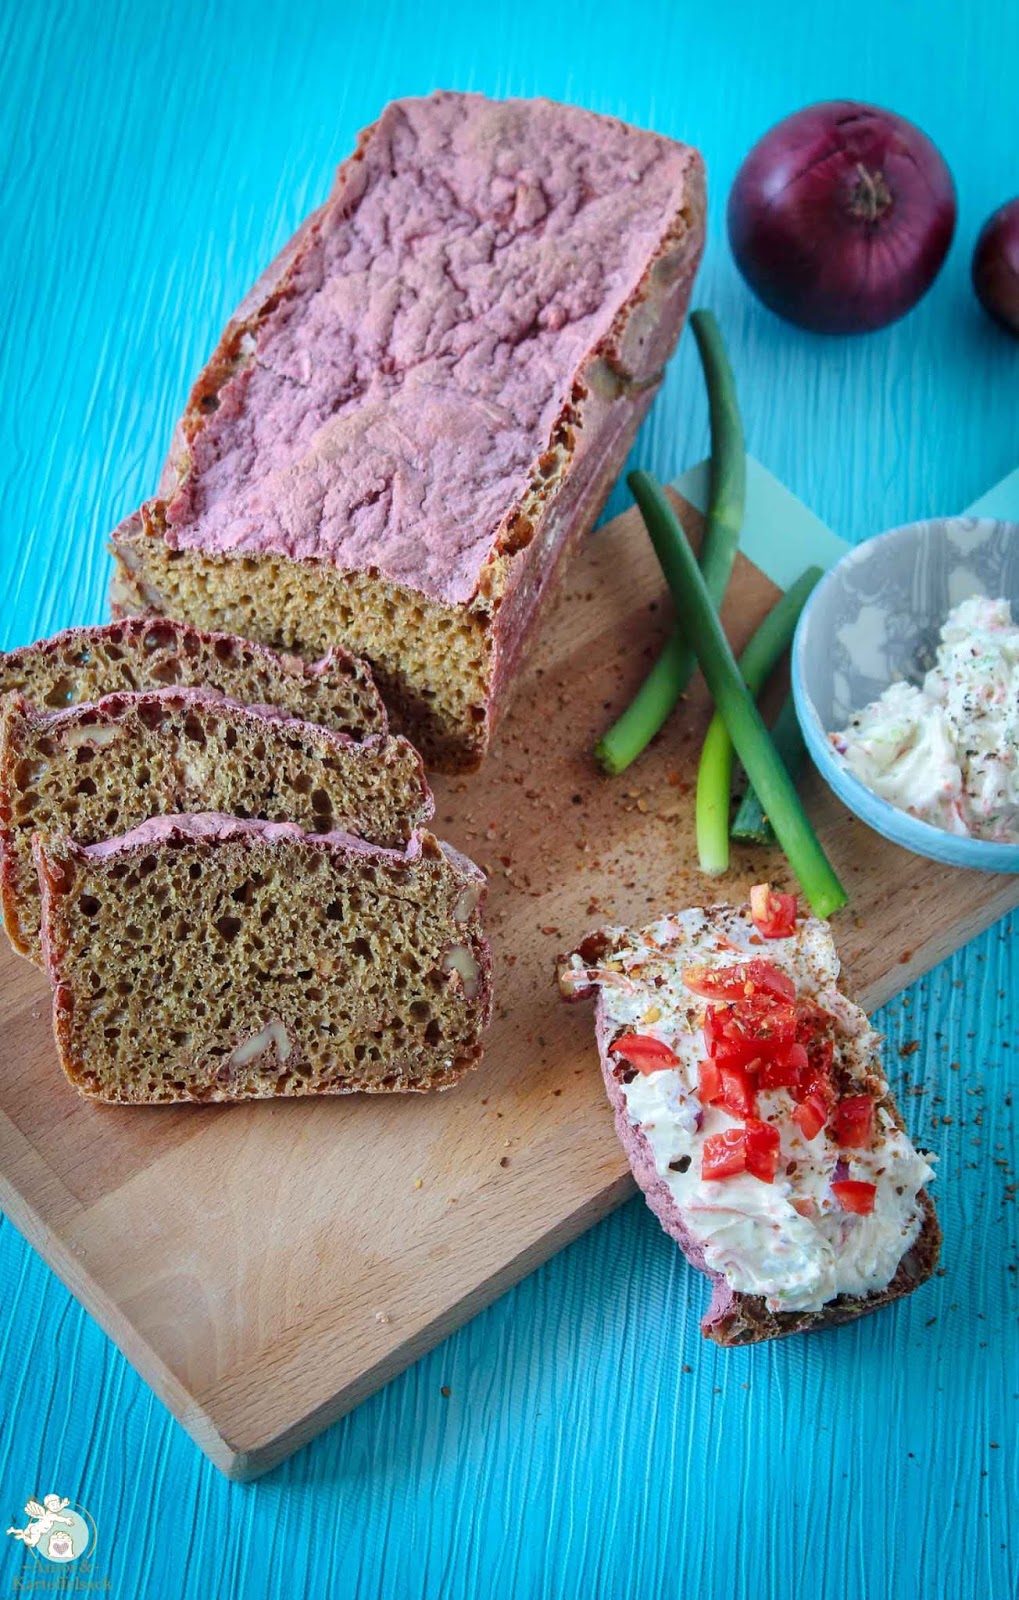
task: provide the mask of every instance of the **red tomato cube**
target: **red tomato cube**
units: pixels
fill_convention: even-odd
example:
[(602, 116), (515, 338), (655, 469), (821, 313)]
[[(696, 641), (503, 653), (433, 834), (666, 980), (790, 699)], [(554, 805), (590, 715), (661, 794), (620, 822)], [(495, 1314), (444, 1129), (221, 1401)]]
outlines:
[(748, 1119), (746, 1126), (746, 1169), (762, 1181), (771, 1183), (775, 1180), (780, 1149), (780, 1137), (778, 1129), (768, 1123), (754, 1119)]
[(765, 938), (780, 938), (790, 936), (795, 930), (798, 911), (797, 897), (792, 894), (774, 893), (768, 884), (755, 885), (750, 892), (750, 903), (751, 915), (756, 927)]
[(834, 1118), (834, 1132), (840, 1145), (850, 1148), (868, 1148), (872, 1141), (874, 1121), (874, 1101), (868, 1094), (845, 1096), (836, 1107)]
[(828, 1109), (824, 1099), (820, 1094), (810, 1093), (796, 1108), (793, 1113), (793, 1120), (800, 1128), (806, 1140), (813, 1140), (824, 1127), (828, 1117)]
[(703, 1059), (699, 1062), (698, 1073), (698, 1095), (703, 1105), (708, 1106), (713, 1104), (717, 1101), (721, 1088), (721, 1081), (719, 1069), (716, 1063), (710, 1059)]
[(873, 1183), (857, 1180), (837, 1180), (831, 1184), (832, 1191), (841, 1209), (850, 1213), (865, 1215), (873, 1212), (877, 1187)]
[(744, 1171), (746, 1167), (746, 1143), (745, 1130), (740, 1128), (730, 1128), (719, 1134), (709, 1136), (704, 1142), (702, 1158), (702, 1179), (723, 1179)]
[(656, 1038), (634, 1034), (626, 1034), (617, 1038), (611, 1047), (612, 1052), (620, 1056), (639, 1072), (644, 1074), (680, 1066), (679, 1059), (669, 1047)]

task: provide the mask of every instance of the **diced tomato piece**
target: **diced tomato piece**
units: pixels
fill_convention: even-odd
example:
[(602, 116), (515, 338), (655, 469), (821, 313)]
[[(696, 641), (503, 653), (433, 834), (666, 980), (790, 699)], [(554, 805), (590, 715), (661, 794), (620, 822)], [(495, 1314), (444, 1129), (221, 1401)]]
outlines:
[(796, 996), (795, 982), (791, 978), (772, 963), (756, 959), (749, 964), (753, 970), (751, 980), (756, 987), (770, 993), (783, 1000), (793, 1001)]
[[(830, 1076), (815, 1074), (809, 1066), (807, 1071), (802, 1074), (798, 1085), (791, 1089), (792, 1096), (801, 1105), (811, 1104), (815, 1108), (812, 1118), (813, 1122), (820, 1115), (822, 1127), (828, 1121), (836, 1105), (837, 1095), (835, 1087)], [(814, 1137), (812, 1133), (807, 1133), (807, 1137)]]
[(723, 1179), (745, 1171), (765, 1182), (773, 1183), (777, 1168), (780, 1146), (780, 1137), (777, 1129), (766, 1123), (750, 1118), (744, 1128), (731, 1128), (705, 1139), (702, 1160), (702, 1177), (706, 1179)]
[(837, 1105), (834, 1116), (834, 1131), (839, 1144), (851, 1148), (868, 1148), (872, 1140), (874, 1121), (874, 1101), (868, 1094), (845, 1096)]
[(762, 1061), (759, 1074), (759, 1086), (763, 1089), (771, 1089), (784, 1087), (795, 1088), (799, 1086), (802, 1074), (808, 1070), (808, 1056), (806, 1047), (794, 1041), (778, 1051), (770, 1058)]
[(641, 1074), (679, 1067), (679, 1059), (669, 1047), (656, 1038), (634, 1034), (625, 1034), (615, 1040), (610, 1050), (624, 1059)]
[(721, 1080), (718, 1066), (712, 1059), (704, 1059), (699, 1062), (698, 1075), (698, 1095), (703, 1105), (708, 1106), (716, 1102), (721, 1089)]
[(754, 1119), (748, 1119), (745, 1127), (747, 1151), (746, 1156), (746, 1169), (763, 1182), (772, 1183), (776, 1174), (780, 1148), (780, 1135), (778, 1129), (768, 1123)]
[(797, 897), (792, 894), (774, 893), (768, 884), (755, 885), (750, 892), (750, 906), (752, 919), (761, 934), (766, 938), (772, 939), (790, 936), (795, 930), (798, 911)]
[(816, 1042), (830, 1044), (829, 1033), (834, 1024), (833, 1016), (811, 1000), (801, 1000), (798, 1006), (797, 1029), (796, 1036), (798, 1041), (803, 1043), (809, 1047)]
[(796, 1026), (796, 1009), (791, 1003), (756, 994), (752, 999), (735, 1004), (707, 1007), (704, 1032), (708, 1055), (733, 1065), (746, 1065), (756, 1058), (766, 1058), (793, 1042)]
[(809, 1094), (795, 1109), (792, 1114), (793, 1120), (800, 1128), (807, 1140), (814, 1139), (826, 1124), (828, 1113), (828, 1108), (823, 1097), (815, 1092)]
[(756, 1090), (752, 1079), (746, 1067), (717, 1063), (721, 1086), (716, 1102), (736, 1117), (742, 1118), (753, 1117), (757, 1110)]
[(735, 1175), (746, 1169), (746, 1141), (745, 1130), (741, 1128), (730, 1128), (719, 1134), (712, 1135), (705, 1139), (702, 1156), (702, 1179), (720, 1179)]
[(829, 1117), (834, 1109), (838, 1098), (835, 1085), (829, 1073), (816, 1073), (811, 1066), (806, 1077), (806, 1092), (820, 1097), (824, 1103)]
[(865, 1215), (873, 1212), (876, 1193), (876, 1184), (857, 1180), (839, 1180), (832, 1183), (831, 1187), (841, 1209), (851, 1213)]
[(794, 1097), (802, 1102), (811, 1091), (817, 1089), (824, 1095), (830, 1112), (836, 1098), (831, 1072), (834, 1056), (833, 1042), (826, 1030), (832, 1026), (834, 1019), (820, 1007), (810, 1001), (801, 1003), (797, 1008), (796, 1043), (803, 1046), (807, 1055), (807, 1070), (801, 1073), (800, 1086), (793, 1088)]
[(756, 1114), (756, 1090), (754, 1080), (748, 1068), (719, 1063), (710, 1059), (700, 1061), (698, 1072), (698, 1096), (705, 1106), (720, 1105), (734, 1117), (743, 1118)]
[(796, 994), (794, 982), (772, 963), (755, 958), (741, 964), (715, 968), (699, 965), (683, 968), (682, 979), (685, 986), (700, 997), (711, 1000), (736, 1002), (753, 999), (759, 992), (773, 995), (777, 998), (792, 1001)]

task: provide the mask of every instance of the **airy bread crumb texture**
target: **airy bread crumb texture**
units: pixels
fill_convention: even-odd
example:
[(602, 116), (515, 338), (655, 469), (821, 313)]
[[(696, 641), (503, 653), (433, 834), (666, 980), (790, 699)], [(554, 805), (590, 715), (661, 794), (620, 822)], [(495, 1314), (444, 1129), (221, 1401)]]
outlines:
[(248, 705), (272, 705), (292, 715), (359, 739), (386, 730), (386, 712), (366, 663), (340, 649), (322, 652), (324, 659), (310, 666), (296, 655), (280, 655), (266, 647), (226, 632), (208, 632), (162, 617), (137, 617), (95, 627), (73, 628), (48, 639), (0, 655), (0, 694), (19, 692), (40, 708), (59, 709), (114, 693), (170, 686), (206, 687), (220, 692)]
[[(439, 604), (418, 593), (369, 573), (342, 571), (325, 563), (298, 562), (276, 555), (215, 557), (190, 549), (173, 550), (147, 521), (147, 533), (114, 539), (117, 569), (110, 593), (111, 608), (118, 617), (151, 611), (185, 617), (202, 630), (227, 630), (312, 660), (338, 647), (368, 659), (395, 730), (413, 738), (429, 766), (442, 770), (468, 770), (477, 766), (484, 751), (492, 642), (488, 610)], [(159, 513), (150, 506), (147, 518)]]
[(82, 1094), (115, 1103), (150, 1103), (432, 1089), (452, 1084), (481, 1058), (481, 1035), (489, 1017), (489, 956), (481, 925), (482, 875), (422, 833), (419, 854), (347, 849), (333, 841), (291, 837), (268, 842), (242, 834), (212, 842), (184, 834), (110, 853), (86, 852), (62, 840), (37, 849), (45, 886), (46, 939), (55, 991), (55, 1029), (64, 1071)]
[(62, 832), (84, 845), (119, 835), (154, 816), (214, 809), (239, 817), (294, 822), (313, 834), (342, 829), (383, 845), (402, 845), (415, 825), (431, 817), (432, 803), (418, 752), (403, 738), (376, 735), (359, 743), (319, 727), (189, 689), (169, 689), (114, 696), (56, 713), (40, 713), (17, 695), (7, 701), (0, 734), (0, 885), (5, 925), (15, 949), (38, 960), (39, 896), (31, 848), (33, 832), (47, 838)]

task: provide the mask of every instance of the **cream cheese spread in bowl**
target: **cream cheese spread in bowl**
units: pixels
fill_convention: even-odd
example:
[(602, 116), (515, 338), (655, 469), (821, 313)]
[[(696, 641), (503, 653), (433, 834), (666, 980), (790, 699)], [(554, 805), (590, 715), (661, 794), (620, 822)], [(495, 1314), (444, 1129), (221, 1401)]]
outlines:
[(902, 810), (954, 834), (1011, 843), (1019, 842), (1019, 628), (1013, 622), (1009, 600), (975, 595), (953, 608), (942, 626), (935, 663), (919, 685), (903, 681), (891, 684), (880, 697), (852, 716), (846, 728), (830, 736), (835, 749), (868, 788)]
[(872, 538), (844, 555), (817, 585), (799, 620), (792, 653), (792, 680), (798, 718), (814, 765), (835, 793), (864, 823), (910, 851), (950, 864), (992, 872), (1019, 873), (1019, 791), (1015, 771), (1019, 723), (1017, 649), (1019, 624), (1019, 523), (955, 516), (914, 523)]

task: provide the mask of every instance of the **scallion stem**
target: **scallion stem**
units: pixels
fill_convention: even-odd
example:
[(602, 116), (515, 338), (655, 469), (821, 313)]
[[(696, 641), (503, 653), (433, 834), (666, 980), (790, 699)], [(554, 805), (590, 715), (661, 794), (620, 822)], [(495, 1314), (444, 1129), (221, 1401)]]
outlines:
[(777, 838), (816, 916), (826, 917), (846, 903), (847, 896), (823, 850), (740, 672), (685, 534), (660, 486), (644, 474), (633, 474), (641, 480), (641, 508), (673, 598), (679, 622), (694, 649), (717, 708), (723, 718), (736, 751), (767, 812)]
[[(729, 581), (743, 519), (746, 470), (744, 438), (733, 376), (718, 324), (712, 312), (702, 308), (691, 314), (690, 323), (699, 351), (708, 391), (711, 439), (708, 507), (700, 563), (714, 605), (720, 605)], [(632, 763), (662, 727), (687, 686), (696, 660), (680, 628), (675, 628), (632, 703), (595, 745), (595, 756), (604, 771), (615, 776)]]
[[(806, 748), (791, 693), (784, 702), (771, 730), (771, 736), (777, 752), (791, 778), (795, 782), (806, 758)], [(731, 830), (731, 838), (737, 842), (768, 846), (775, 844), (775, 834), (752, 784), (747, 789), (739, 806)]]
[[(696, 797), (696, 836), (701, 870), (713, 876), (728, 870), (730, 800), (733, 760), (733, 745), (723, 717), (716, 710), (705, 737), (698, 769)], [(738, 663), (747, 689), (756, 698), (790, 642), (803, 606), (822, 575), (820, 567), (808, 568), (779, 600), (749, 641)]]

